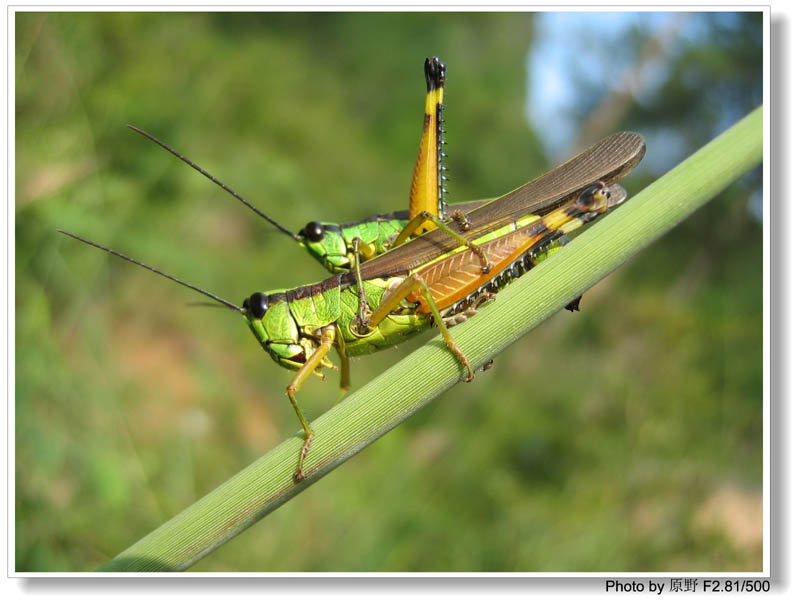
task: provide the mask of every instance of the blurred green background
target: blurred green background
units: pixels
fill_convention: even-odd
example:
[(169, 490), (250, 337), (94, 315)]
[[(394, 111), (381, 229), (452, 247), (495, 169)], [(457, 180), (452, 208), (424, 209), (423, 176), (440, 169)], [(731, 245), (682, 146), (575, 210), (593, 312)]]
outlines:
[[(60, 227), (109, 245), (238, 303), (253, 291), (307, 284), (327, 275), (314, 261), (230, 197), (158, 147), (124, 127), (134, 123), (176, 147), (293, 230), (314, 219), (344, 221), (405, 207), (422, 122), (424, 57), (437, 54), (449, 64), (446, 96), (451, 202), (499, 195), (535, 177), (576, 149), (618, 129), (635, 129), (648, 137), (648, 157), (624, 185), (633, 193), (761, 103), (762, 14), (618, 14), (166, 14), (16, 13), (16, 398), (16, 570), (21, 571), (93, 570), (299, 429), (283, 389), (291, 376), (263, 354), (242, 322), (224, 310), (187, 305), (199, 297), (154, 275), (55, 233)], [(500, 356), (491, 371), (451, 391), (282, 508), (195, 565), (199, 571), (756, 571), (761, 569), (762, 403), (762, 243), (759, 173), (752, 173), (585, 295), (580, 314), (560, 313)], [(354, 362), (354, 387), (360, 386), (428, 337)], [(311, 381), (299, 395), (307, 414), (315, 418), (336, 400), (336, 383)]]

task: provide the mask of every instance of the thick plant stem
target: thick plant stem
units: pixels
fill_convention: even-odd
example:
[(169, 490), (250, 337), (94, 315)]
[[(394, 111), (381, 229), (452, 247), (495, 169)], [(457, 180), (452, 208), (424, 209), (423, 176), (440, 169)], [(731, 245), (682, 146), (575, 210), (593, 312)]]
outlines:
[[(101, 567), (101, 571), (141, 571), (184, 570), (310, 485), (455, 384), (463, 377), (463, 367), (437, 337), (368, 383), (312, 423), (315, 438), (305, 462), (308, 478), (297, 485), (292, 479), (304, 437), (301, 432), (288, 439), (223, 484)], [(760, 107), (577, 238), (572, 243), (500, 293), (495, 301), (481, 309), (478, 315), (452, 330), (457, 343), (473, 365), (483, 364), (684, 219), (759, 163), (762, 155), (762, 111)]]

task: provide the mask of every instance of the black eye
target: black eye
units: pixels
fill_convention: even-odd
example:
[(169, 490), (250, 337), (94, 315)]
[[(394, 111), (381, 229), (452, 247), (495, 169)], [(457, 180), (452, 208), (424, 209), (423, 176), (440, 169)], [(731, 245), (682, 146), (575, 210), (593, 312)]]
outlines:
[(322, 240), (324, 236), (324, 229), (321, 223), (314, 221), (307, 224), (303, 230), (299, 234), (305, 237), (312, 242), (318, 242)]
[(594, 197), (596, 193), (602, 190), (604, 186), (596, 183), (591, 185), (585, 189), (581, 192), (578, 198), (578, 203), (582, 206), (588, 208), (594, 205), (595, 201)]
[(244, 301), (243, 307), (251, 313), (255, 318), (260, 319), (265, 315), (268, 307), (268, 296), (265, 294), (257, 291)]

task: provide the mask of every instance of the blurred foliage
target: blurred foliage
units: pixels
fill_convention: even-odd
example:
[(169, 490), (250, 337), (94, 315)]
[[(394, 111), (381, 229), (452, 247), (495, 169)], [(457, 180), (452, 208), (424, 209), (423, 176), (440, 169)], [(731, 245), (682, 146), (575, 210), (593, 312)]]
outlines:
[[(525, 61), (536, 32), (527, 14), (390, 14), (16, 13), (16, 569), (23, 572), (95, 569), (299, 428), (283, 391), (290, 376), (260, 351), (243, 325), (226, 311), (187, 305), (198, 297), (139, 269), (55, 233), (62, 227), (121, 250), (238, 303), (253, 291), (310, 283), (326, 276), (314, 261), (197, 173), (123, 126), (128, 122), (148, 130), (188, 155), (277, 219), (296, 230), (312, 219), (344, 221), (404, 207), (422, 121), (424, 56), (437, 54), (448, 62), (446, 108), (453, 201), (498, 195), (536, 176), (549, 166), (540, 141), (524, 121)], [(756, 175), (737, 185), (586, 295), (580, 314), (559, 314), (500, 357), (493, 370), (452, 391), (257, 525), (195, 565), (198, 571), (755, 571), (761, 569), (762, 401), (762, 234), (746, 203), (760, 183)], [(712, 32), (662, 57), (670, 76), (605, 129), (669, 130), (694, 149), (718, 132), (708, 114), (717, 108), (739, 118), (761, 102), (761, 14), (735, 18), (697, 13)], [(335, 382), (310, 382), (299, 396), (309, 415), (318, 415), (336, 398)], [(354, 362), (354, 386), (360, 386), (416, 343)], [(634, 193), (659, 174), (644, 165), (625, 184)], [(647, 40), (631, 34), (629, 51), (634, 57)], [(588, 101), (576, 120), (585, 120), (596, 106)]]

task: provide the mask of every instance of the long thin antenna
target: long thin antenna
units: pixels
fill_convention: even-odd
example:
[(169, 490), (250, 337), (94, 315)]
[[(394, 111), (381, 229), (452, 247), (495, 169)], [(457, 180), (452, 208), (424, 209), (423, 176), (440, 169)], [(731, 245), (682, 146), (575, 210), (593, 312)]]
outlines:
[(149, 133), (132, 125), (128, 124), (127, 127), (140, 134), (157, 144), (203, 175), (240, 201), (254, 212), (277, 228), (297, 241), (304, 240), (301, 236), (291, 231), (264, 213), (235, 191), (222, 182), (188, 158), (183, 155), (168, 145)]
[(126, 255), (96, 243), (64, 230), (58, 229), (57, 231), (84, 243), (114, 255), (153, 272), (186, 287), (202, 294), (235, 311), (239, 313), (246, 313), (245, 309), (236, 305), (213, 294), (198, 287), (181, 280), (158, 269), (141, 262)]

